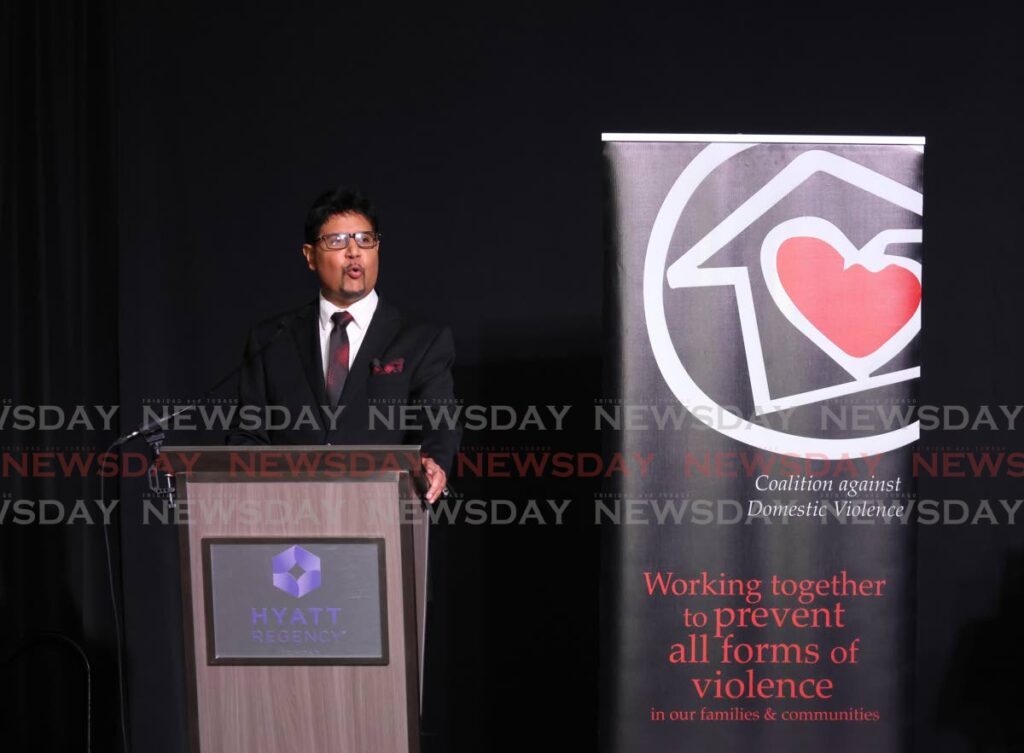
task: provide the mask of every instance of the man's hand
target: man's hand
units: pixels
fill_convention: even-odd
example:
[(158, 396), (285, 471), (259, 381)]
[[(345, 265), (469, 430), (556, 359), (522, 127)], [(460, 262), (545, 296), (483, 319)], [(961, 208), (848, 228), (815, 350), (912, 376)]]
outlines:
[(446, 474), (434, 460), (424, 454), (421, 458), (421, 462), (424, 469), (429, 487), (426, 494), (427, 501), (432, 504), (438, 499), (445, 487), (447, 479)]

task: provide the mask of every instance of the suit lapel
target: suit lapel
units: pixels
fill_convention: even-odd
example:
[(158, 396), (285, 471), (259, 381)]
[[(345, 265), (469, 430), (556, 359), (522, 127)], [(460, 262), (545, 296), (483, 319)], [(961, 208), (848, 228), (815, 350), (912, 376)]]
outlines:
[(380, 299), (364, 338), (345, 382), (340, 399), (341, 404), (349, 405), (361, 400), (365, 393), (367, 380), (369, 376), (372, 359), (380, 357), (399, 331), (401, 326), (401, 317), (396, 309)]
[(318, 406), (328, 405), (323, 372), (323, 358), (321, 352), (319, 329), (319, 305), (318, 300), (303, 310), (301, 315), (296, 317), (291, 326), (293, 338), (299, 353), (302, 366)]

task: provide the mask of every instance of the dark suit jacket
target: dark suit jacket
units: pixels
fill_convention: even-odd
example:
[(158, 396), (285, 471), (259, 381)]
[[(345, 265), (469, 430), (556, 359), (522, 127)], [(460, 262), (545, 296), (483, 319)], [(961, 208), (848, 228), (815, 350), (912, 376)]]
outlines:
[[(268, 444), (341, 445), (422, 444), (422, 451), (449, 473), (459, 445), (460, 429), (443, 421), (434, 429), (422, 408), (414, 423), (427, 427), (421, 431), (403, 429), (399, 409), (404, 405), (420, 405), (435, 411), (440, 407), (454, 408), (452, 367), (455, 355), (453, 338), (449, 328), (411, 322), (381, 298), (346, 380), (339, 403), (345, 406), (332, 430), (320, 407), (328, 405), (324, 380), (319, 330), (319, 300), (256, 325), (249, 334), (239, 388), (239, 406), (284, 406), (290, 416), (288, 429), (246, 428), (237, 420), (228, 438), (228, 444)], [(374, 428), (370, 428), (370, 405), (393, 419), (390, 425), (376, 418)], [(316, 425), (294, 426), (304, 408), (316, 418)], [(378, 373), (385, 365), (394, 363), (402, 358), (401, 370), (392, 365), (391, 373)]]

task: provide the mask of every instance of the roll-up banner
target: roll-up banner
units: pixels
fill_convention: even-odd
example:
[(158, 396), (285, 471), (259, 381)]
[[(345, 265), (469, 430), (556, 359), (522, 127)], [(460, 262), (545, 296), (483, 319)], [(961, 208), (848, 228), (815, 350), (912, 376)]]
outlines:
[(906, 750), (910, 742), (914, 620), (913, 444), (920, 434), (914, 410), (920, 375), (923, 139), (877, 137), (604, 135), (608, 193), (609, 380), (613, 389), (597, 410), (618, 451), (648, 459), (647, 474), (626, 477), (597, 502), (606, 510), (603, 547), (601, 737), (605, 753), (822, 751), (883, 753)]

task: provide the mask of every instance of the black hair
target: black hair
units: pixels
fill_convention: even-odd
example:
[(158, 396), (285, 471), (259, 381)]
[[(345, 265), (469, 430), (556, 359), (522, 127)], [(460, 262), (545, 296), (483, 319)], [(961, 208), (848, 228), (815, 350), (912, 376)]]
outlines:
[(321, 229), (331, 216), (342, 214), (359, 213), (366, 217), (370, 222), (374, 231), (380, 231), (377, 210), (367, 196), (356, 190), (340, 187), (336, 190), (324, 192), (315, 199), (306, 217), (304, 229), (305, 242), (311, 245), (315, 245)]

